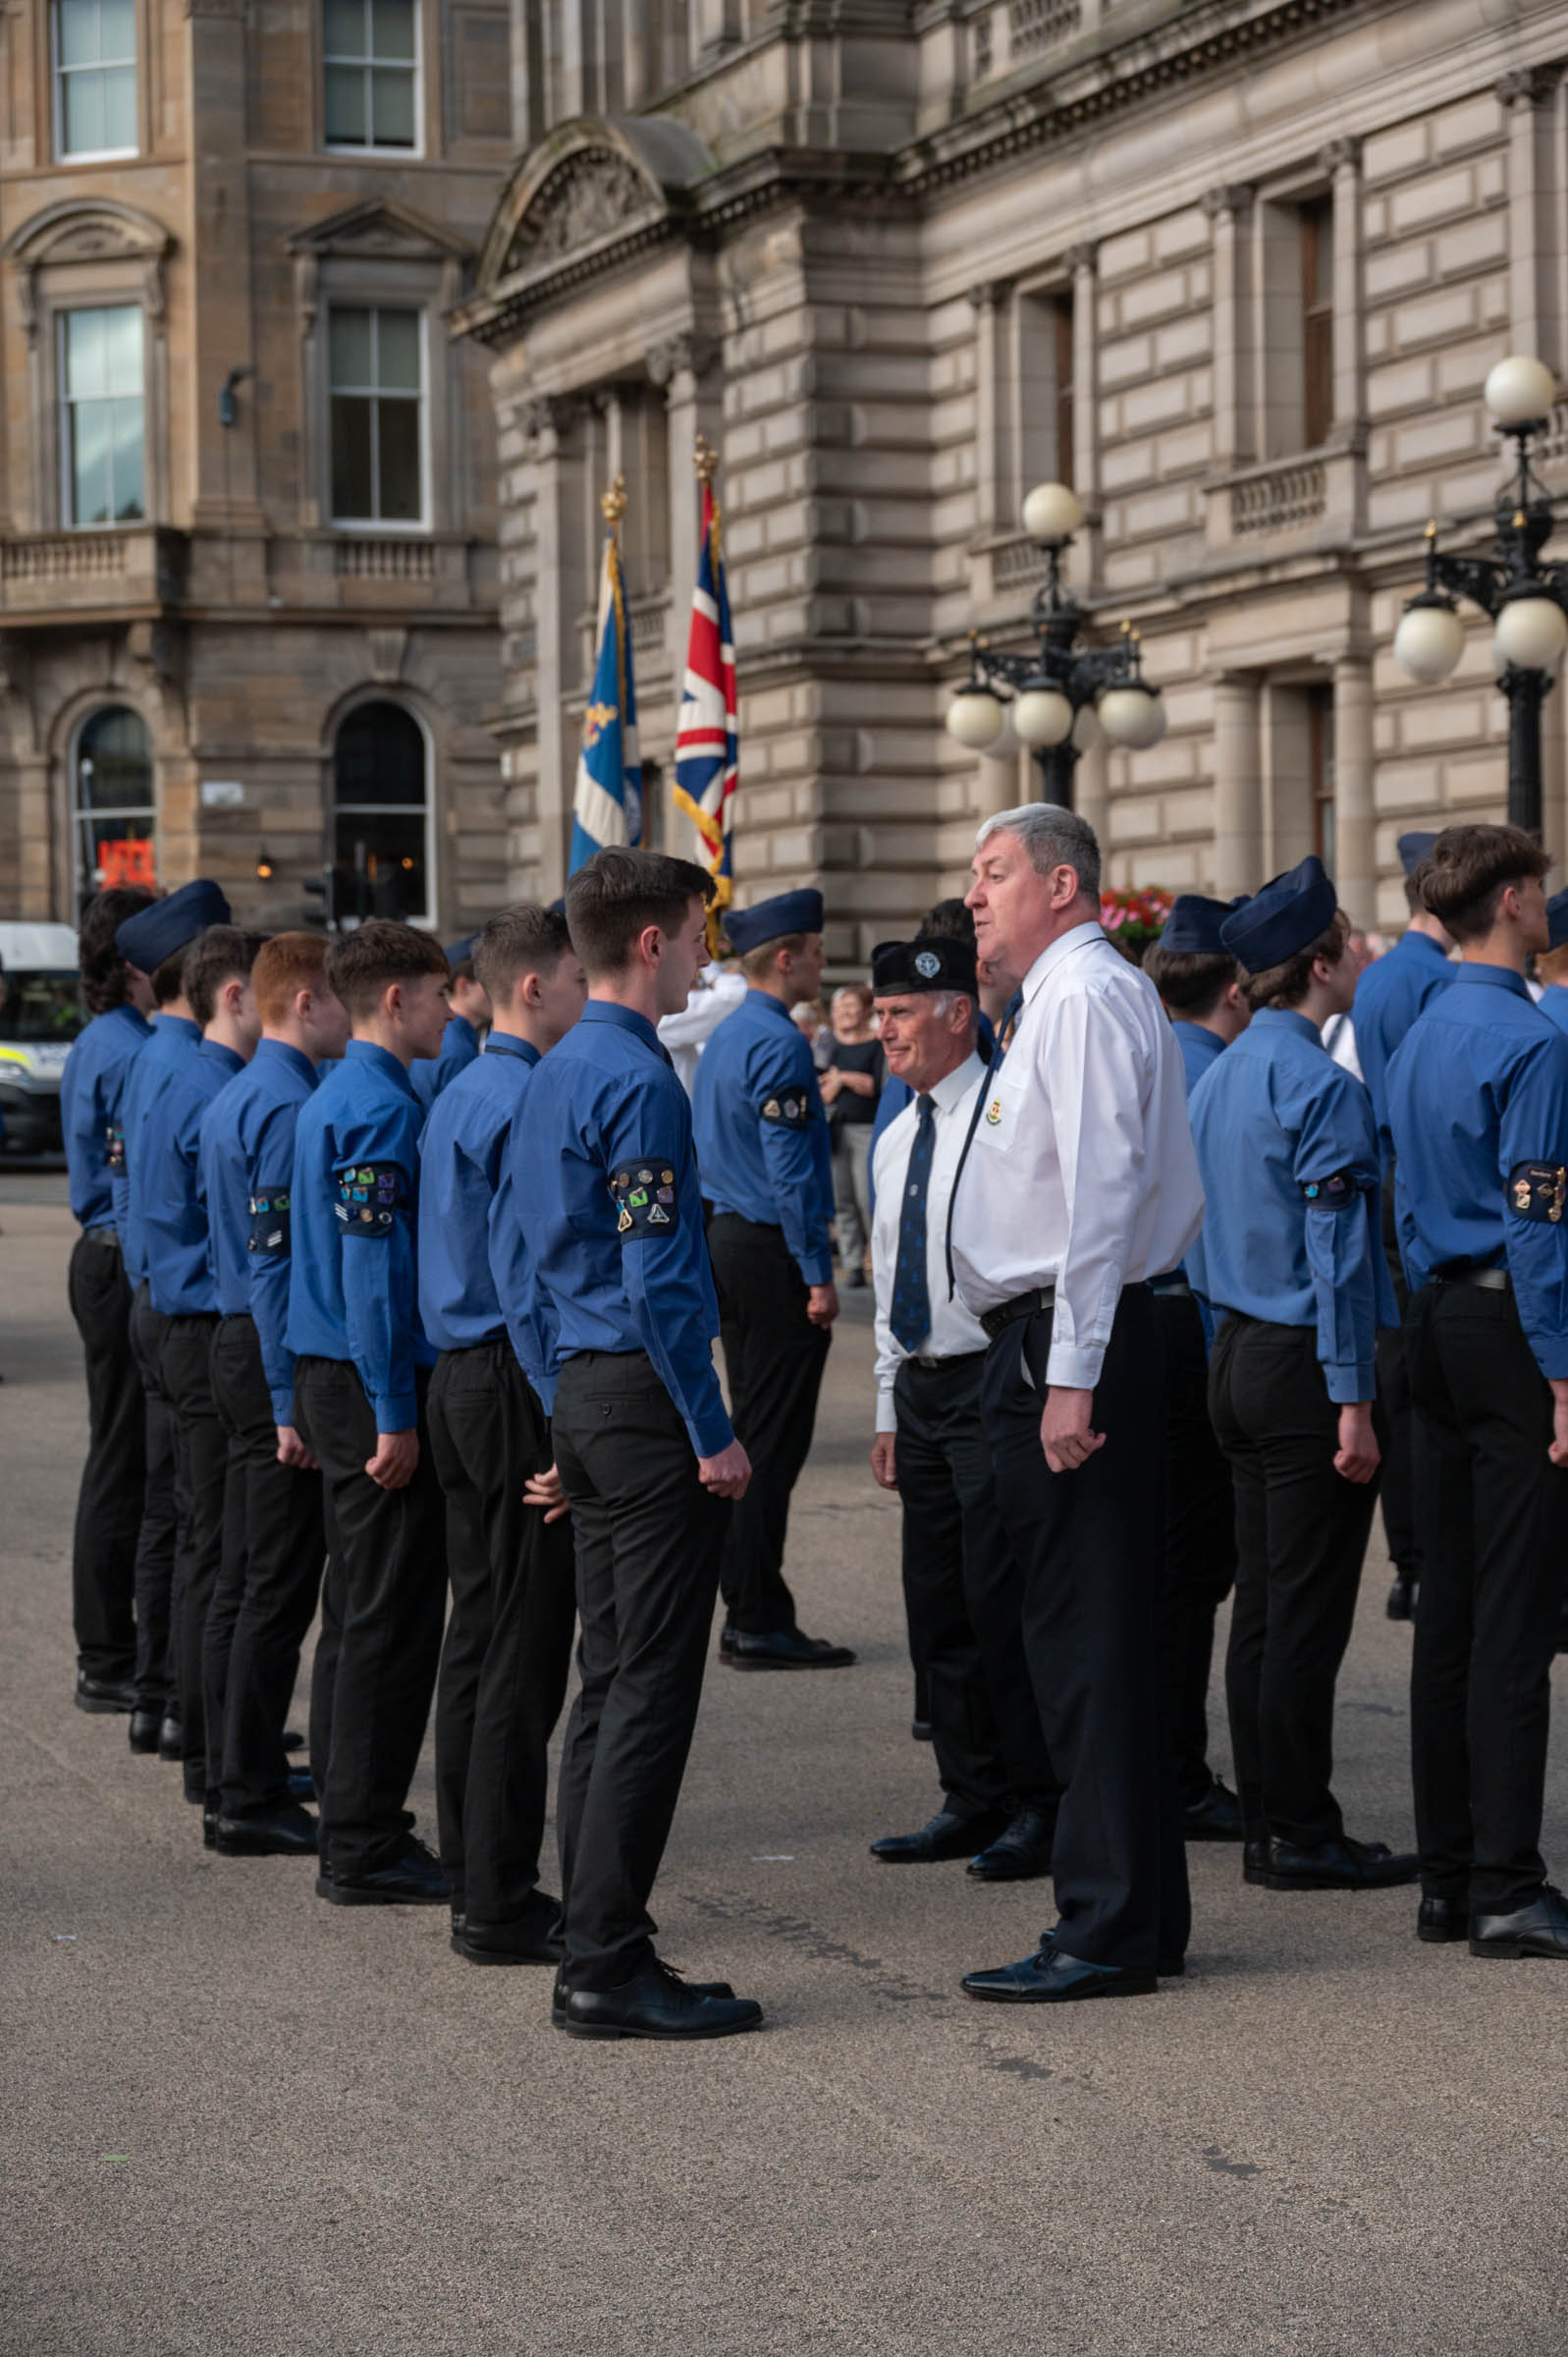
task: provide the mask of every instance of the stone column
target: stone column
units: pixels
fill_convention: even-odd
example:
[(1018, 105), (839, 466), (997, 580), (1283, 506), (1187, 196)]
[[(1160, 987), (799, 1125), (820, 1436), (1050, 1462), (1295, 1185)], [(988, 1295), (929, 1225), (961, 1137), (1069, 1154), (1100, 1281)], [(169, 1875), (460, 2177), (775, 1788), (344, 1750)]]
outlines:
[(968, 297), (976, 317), (975, 427), (976, 462), (975, 525), (978, 532), (989, 535), (1016, 523), (1016, 471), (1006, 403), (1010, 281), (995, 280), (972, 287)]
[(1335, 877), (1340, 903), (1362, 926), (1371, 927), (1377, 923), (1376, 895), (1374, 710), (1371, 662), (1366, 656), (1344, 654), (1333, 661), (1333, 742), (1336, 845)]
[[(689, 600), (696, 576), (702, 506), (692, 464), (699, 434), (723, 454), (723, 380), (713, 366), (720, 351), (717, 338), (691, 330), (652, 347), (647, 356), (651, 382), (664, 389), (668, 420), (670, 513), (668, 533), (672, 591), (668, 621), (669, 648), (678, 709), (690, 612)], [(716, 479), (716, 495), (723, 510), (724, 489), (722, 475)]]
[(578, 746), (567, 726), (562, 701), (578, 675), (575, 624), (586, 594), (580, 526), (582, 512), (582, 461), (573, 444), (579, 406), (569, 398), (546, 398), (531, 403), (525, 419), (533, 439), (538, 481), (537, 518), (536, 690), (538, 770), (537, 807), (539, 898), (549, 899), (564, 886), (570, 837), (570, 817)]
[(1347, 137), (1332, 140), (1320, 151), (1319, 166), (1331, 180), (1333, 257), (1332, 317), (1333, 409), (1330, 437), (1335, 443), (1353, 442), (1363, 435), (1363, 269), (1361, 139)]
[(1222, 898), (1256, 890), (1261, 879), (1262, 820), (1261, 681), (1255, 674), (1222, 674), (1214, 682), (1214, 799), (1215, 821), (1214, 882), (1216, 893)]
[(1510, 341), (1513, 351), (1538, 357), (1559, 371), (1565, 365), (1559, 294), (1558, 249), (1561, 237), (1563, 167), (1554, 101), (1561, 71), (1555, 67), (1531, 67), (1508, 72), (1497, 81), (1494, 90), (1508, 118), (1509, 163)]
[[(1085, 534), (1089, 589), (1097, 588), (1102, 581), (1104, 545), (1100, 517), (1100, 446), (1098, 387), (1097, 247), (1091, 241), (1069, 248), (1063, 258), (1071, 277), (1073, 302), (1072, 317), (1073, 438), (1072, 482), (1089, 525)], [(1080, 793), (1085, 765), (1081, 758), (1078, 771)]]
[[(257, 493), (254, 377), (238, 388), (236, 424), (226, 428), (218, 423), (219, 392), (232, 369), (254, 366), (250, 199), (246, 148), (246, 0), (185, 0), (189, 27), (188, 120), (199, 138), (199, 192), (191, 208), (188, 251), (191, 281), (204, 290), (191, 314), (194, 347), (187, 381), (195, 415), (184, 456), (193, 522), (233, 533), (237, 524), (257, 535), (252, 551), (243, 553), (237, 586), (240, 596), (262, 594), (259, 535), (264, 521)], [(227, 562), (210, 586), (227, 590), (235, 567)]]
[(1221, 185), (1203, 193), (1202, 205), (1212, 224), (1215, 461), (1220, 470), (1246, 465), (1255, 455), (1254, 384), (1251, 357), (1251, 327), (1249, 231), (1254, 192), (1245, 185)]

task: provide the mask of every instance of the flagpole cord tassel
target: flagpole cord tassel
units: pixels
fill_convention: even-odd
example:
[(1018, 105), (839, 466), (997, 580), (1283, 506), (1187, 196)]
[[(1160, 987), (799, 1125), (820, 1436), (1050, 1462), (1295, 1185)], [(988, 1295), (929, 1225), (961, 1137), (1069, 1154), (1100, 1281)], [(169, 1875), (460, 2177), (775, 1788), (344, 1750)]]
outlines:
[(705, 485), (711, 484), (719, 466), (719, 454), (703, 434), (698, 433), (694, 447), (694, 470), (699, 481)]
[(619, 527), (628, 506), (624, 476), (618, 474), (610, 488), (601, 496), (600, 505), (604, 521), (613, 532)]

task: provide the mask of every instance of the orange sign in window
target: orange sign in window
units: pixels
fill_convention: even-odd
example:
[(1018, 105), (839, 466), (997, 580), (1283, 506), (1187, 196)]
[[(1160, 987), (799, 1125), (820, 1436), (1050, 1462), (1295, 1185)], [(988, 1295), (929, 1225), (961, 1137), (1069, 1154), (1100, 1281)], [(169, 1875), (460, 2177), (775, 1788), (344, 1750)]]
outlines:
[(100, 864), (105, 888), (137, 887), (155, 891), (157, 887), (153, 840), (148, 838), (106, 840), (98, 848)]

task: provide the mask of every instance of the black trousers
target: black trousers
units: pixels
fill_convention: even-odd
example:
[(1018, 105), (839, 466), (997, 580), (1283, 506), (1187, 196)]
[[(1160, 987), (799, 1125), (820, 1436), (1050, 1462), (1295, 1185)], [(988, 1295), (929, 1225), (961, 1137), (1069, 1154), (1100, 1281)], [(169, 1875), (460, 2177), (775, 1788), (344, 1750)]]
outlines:
[(84, 1350), (88, 1404), (88, 1449), (79, 1492), (73, 1547), (73, 1621), (79, 1668), (92, 1677), (124, 1681), (135, 1674), (136, 1648), (135, 1605), (136, 1549), (145, 1478), (143, 1395), (130, 1343), (131, 1292), (118, 1241), (96, 1230), (78, 1235), (69, 1266), (68, 1298)]
[(1338, 1418), (1318, 1359), (1316, 1332), (1231, 1314), (1218, 1331), (1211, 1365), (1210, 1401), (1215, 1428), (1231, 1466), (1236, 1507), (1237, 1570), (1226, 1676), (1233, 1755), (1248, 1838), (1271, 1835), (1309, 1847), (1340, 1836), (1344, 1822), (1330, 1786), (1335, 1680), (1350, 1635), (1378, 1485), (1349, 1483), (1334, 1470)]
[(1424, 1891), (1487, 1912), (1510, 1912), (1538, 1896), (1545, 1876), (1540, 1845), (1549, 1718), (1549, 1676), (1568, 1553), (1568, 1473), (1549, 1465), (1552, 1398), (1526, 1342), (1511, 1293), (1434, 1282), (1420, 1290), (1411, 1304), (1410, 1341), (1423, 1585), (1412, 1658), (1412, 1729), (1415, 1801)]
[(171, 1619), (177, 1692), (183, 1723), (187, 1797), (198, 1797), (216, 1785), (220, 1761), (207, 1759), (202, 1668), (206, 1621), (222, 1566), (227, 1477), (227, 1437), (212, 1395), (209, 1354), (217, 1322), (216, 1312), (167, 1318), (160, 1365), (174, 1416), (176, 1457), (189, 1509), (180, 1522)]
[(1039, 1441), (1053, 1322), (1049, 1310), (1007, 1326), (987, 1351), (983, 1398), (1001, 1520), (1024, 1572), (1023, 1640), (1049, 1756), (1064, 1786), (1057, 1816), (1053, 1868), (1063, 1951), (1089, 1961), (1142, 1971), (1184, 1952), (1191, 1924), (1185, 1854), (1172, 1781), (1162, 1771), (1156, 1672), (1157, 1620), (1162, 1572), (1161, 1458), (1154, 1441), (1162, 1424), (1161, 1333), (1147, 1287), (1131, 1285), (1120, 1295), (1091, 1417), (1106, 1443), (1076, 1471), (1052, 1473)]
[(1165, 1552), (1161, 1613), (1161, 1678), (1179, 1804), (1185, 1809), (1203, 1800), (1214, 1781), (1208, 1758), (1208, 1703), (1216, 1616), (1235, 1577), (1235, 1514), (1230, 1470), (1211, 1423), (1208, 1401), (1209, 1367), (1202, 1316), (1191, 1294), (1154, 1297), (1163, 1344), (1165, 1376), (1164, 1452)]
[(172, 1605), (179, 1529), (188, 1509), (176, 1447), (174, 1412), (161, 1368), (167, 1320), (153, 1309), (145, 1279), (135, 1288), (130, 1318), (130, 1343), (142, 1393), (144, 1482), (135, 1565), (135, 1686), (139, 1706), (149, 1709), (178, 1708), (177, 1672), (173, 1639)]
[[(1376, 1362), (1380, 1414), (1386, 1429), (1384, 1455), (1379, 1477), (1379, 1491), (1385, 1538), (1391, 1560), (1401, 1575), (1419, 1582), (1421, 1575), (1421, 1544), (1414, 1489), (1414, 1433), (1408, 1328), (1404, 1323), (1378, 1334)], [(1406, 1319), (1410, 1296), (1398, 1246), (1394, 1197), (1395, 1170), (1391, 1162), (1383, 1176), (1381, 1201), (1383, 1249), (1402, 1322)]]
[(710, 1217), (708, 1236), (720, 1301), (721, 1327), (734, 1429), (752, 1462), (752, 1478), (745, 1497), (735, 1505), (720, 1575), (730, 1623), (744, 1633), (764, 1633), (795, 1626), (795, 1603), (782, 1572), (791, 1493), (810, 1452), (819, 1391), (832, 1336), (811, 1323), (806, 1313), (807, 1289), (779, 1228), (759, 1225), (726, 1212)]
[(351, 1362), (306, 1356), (296, 1368), (296, 1425), (322, 1466), (327, 1490), (331, 1546), (342, 1570), (338, 1650), (332, 1680), (324, 1781), (320, 1782), (320, 1852), (326, 1871), (351, 1879), (395, 1858), (412, 1820), (406, 1805), (429, 1715), (439, 1656), (447, 1588), (443, 1501), (431, 1454), (425, 1404), (429, 1377), (417, 1374), (419, 1461), (410, 1484), (399, 1491), (382, 1490), (362, 1469), (376, 1452), (375, 1415)]
[(600, 1989), (619, 1986), (647, 1961), (656, 1928), (647, 1905), (674, 1817), (697, 1712), (730, 1505), (702, 1488), (685, 1427), (647, 1355), (592, 1352), (568, 1359), (558, 1385), (552, 1428), (557, 1463), (573, 1510), (581, 1682), (565, 1737), (558, 1803), (568, 1986)]
[(925, 1365), (911, 1358), (899, 1366), (894, 1388), (897, 1485), (902, 1505), (902, 1578), (912, 1656), (925, 1672), (936, 1761), (947, 1807), (972, 1815), (1026, 1806), (1052, 1812), (1058, 1798), (1022, 1645), (1023, 1576), (1001, 1526), (981, 1404), (984, 1351)]
[(430, 1384), (429, 1416), (432, 1453), (446, 1501), (447, 1551), (452, 1599), (438, 1675), (435, 1712), (436, 1782), (440, 1850), (455, 1908), (483, 1924), (510, 1922), (522, 1914), (538, 1882), (548, 1784), (548, 1745), (565, 1701), (575, 1614), (574, 1551), (569, 1518), (547, 1525), (542, 1511), (523, 1503), (524, 1481), (552, 1463), (549, 1428), (505, 1336), (440, 1356)]
[[(322, 1475), (283, 1464), (277, 1456), (277, 1430), (255, 1327), (249, 1315), (223, 1317), (213, 1339), (210, 1365), (214, 1398), (228, 1437), (224, 1565), (208, 1617), (204, 1657), (204, 1690), (208, 1739), (222, 1772), (216, 1776), (222, 1812), (229, 1818), (276, 1808), (288, 1798), (289, 1763), (281, 1743), (304, 1639), (316, 1611), (325, 1555)], [(221, 1747), (213, 1738), (221, 1725)]]

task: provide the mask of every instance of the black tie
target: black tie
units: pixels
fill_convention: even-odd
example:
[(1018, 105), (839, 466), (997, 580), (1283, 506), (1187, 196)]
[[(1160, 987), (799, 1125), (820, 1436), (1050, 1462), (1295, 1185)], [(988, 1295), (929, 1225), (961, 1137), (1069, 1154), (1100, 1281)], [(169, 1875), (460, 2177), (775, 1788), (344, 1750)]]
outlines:
[(917, 1129), (909, 1160), (900, 1214), (894, 1274), (891, 1327), (893, 1338), (913, 1354), (931, 1332), (931, 1311), (927, 1268), (927, 1208), (935, 1137), (934, 1101), (928, 1093), (917, 1098)]

